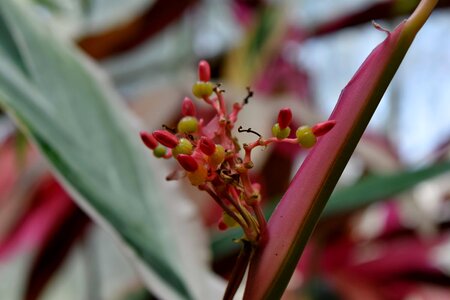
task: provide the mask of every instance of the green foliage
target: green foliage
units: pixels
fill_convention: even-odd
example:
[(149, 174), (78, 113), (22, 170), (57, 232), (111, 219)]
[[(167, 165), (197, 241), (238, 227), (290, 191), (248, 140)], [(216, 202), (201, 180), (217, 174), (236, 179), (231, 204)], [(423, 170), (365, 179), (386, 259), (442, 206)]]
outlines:
[(192, 298), (176, 262), (180, 255), (173, 239), (174, 233), (167, 224), (168, 213), (147, 162), (147, 156), (136, 132), (128, 126), (118, 99), (100, 77), (95, 77), (96, 68), (71, 46), (55, 38), (27, 9), (25, 2), (13, 0), (0, 1), (0, 103), (22, 126), (51, 164), (61, 180), (80, 204), (98, 221), (114, 231), (125, 244), (159, 279), (166, 290), (177, 297), (187, 299)]
[(321, 217), (327, 217), (342, 213), (346, 213), (374, 202), (394, 196), (399, 193), (403, 192), (428, 179), (432, 178), (450, 170), (450, 161), (415, 170), (411, 170), (387, 175), (375, 175), (368, 177), (349, 187), (338, 189), (333, 193)]

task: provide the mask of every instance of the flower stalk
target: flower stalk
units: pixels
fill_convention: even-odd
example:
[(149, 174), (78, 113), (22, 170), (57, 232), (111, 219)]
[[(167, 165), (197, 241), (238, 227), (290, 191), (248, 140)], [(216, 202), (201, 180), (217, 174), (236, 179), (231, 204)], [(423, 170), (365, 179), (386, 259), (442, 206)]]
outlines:
[[(249, 273), (244, 299), (280, 299), (293, 273), (298, 261), (327, 201), (379, 102), (413, 40), (416, 34), (430, 14), (437, 1), (433, 0), (423, 0), (414, 13), (407, 21), (401, 23), (394, 31), (389, 33), (385, 40), (377, 47), (372, 52), (342, 92), (335, 108), (330, 118), (336, 122), (334, 128), (323, 139), (319, 140), (317, 144), (309, 154), (297, 173), (269, 221), (267, 227), (267, 238), (257, 248), (250, 264)], [(322, 126), (318, 126), (315, 130), (317, 134)]]

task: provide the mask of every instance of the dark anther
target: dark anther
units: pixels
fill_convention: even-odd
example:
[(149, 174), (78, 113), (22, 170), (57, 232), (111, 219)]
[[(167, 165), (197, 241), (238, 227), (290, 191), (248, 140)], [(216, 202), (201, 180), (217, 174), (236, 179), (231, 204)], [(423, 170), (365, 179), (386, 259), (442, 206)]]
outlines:
[(239, 182), (240, 178), (240, 174), (239, 174), (235, 173), (237, 174), (232, 174), (231, 177), (234, 181)]
[(221, 85), (222, 85), (221, 83), (217, 83), (215, 87), (214, 86), (214, 91), (218, 93), (225, 93), (225, 90), (224, 89), (220, 89)]
[(230, 173), (232, 172), (228, 169), (220, 169), (216, 171), (216, 172), (223, 181), (228, 184), (232, 184), (235, 185), (239, 183), (240, 179), (240, 174), (236, 173)]
[(232, 172), (228, 169), (225, 169), (223, 168), (219, 170), (221, 174), (230, 175), (231, 173)]
[(247, 93), (248, 93), (246, 97), (245, 97), (243, 101), (243, 105), (249, 104), (248, 103), (250, 98), (253, 97), (254, 92), (249, 88), (251, 87), (247, 87)]
[(238, 131), (240, 133), (244, 132), (251, 133), (252, 133), (256, 135), (260, 138), (262, 138), (262, 137), (258, 132), (254, 131), (250, 128), (246, 129), (243, 129), (242, 126), (239, 126)]
[(178, 133), (177, 132), (176, 129), (170, 127), (164, 124), (163, 123), (162, 128), (163, 128), (168, 131), (174, 134)]
[(221, 169), (219, 173), (220, 178), (226, 183), (232, 184), (235, 180), (233, 177), (234, 176), (230, 176), (230, 172), (228, 170), (222, 169)]

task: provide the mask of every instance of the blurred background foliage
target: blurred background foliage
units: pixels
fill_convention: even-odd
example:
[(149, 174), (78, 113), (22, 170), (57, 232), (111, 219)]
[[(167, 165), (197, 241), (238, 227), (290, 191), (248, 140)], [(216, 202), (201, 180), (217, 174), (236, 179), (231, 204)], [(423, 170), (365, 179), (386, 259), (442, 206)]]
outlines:
[[(153, 129), (177, 119), (181, 100), (194, 80), (197, 60), (206, 59), (212, 64), (214, 80), (224, 84), (228, 98), (237, 102), (246, 95), (245, 87), (250, 86), (256, 93), (246, 110), (243, 125), (267, 134), (280, 108), (287, 105), (294, 109), (296, 123), (312, 123), (329, 115), (342, 89), (364, 59), (386, 34), (373, 28), (373, 19), (390, 30), (414, 8), (418, 1), (406, 0), (320, 0), (259, 1), (255, 0), (128, 0), (27, 0), (27, 4), (64, 39), (72, 41), (105, 70), (131, 109), (140, 116), (148, 129)], [(285, 296), (286, 299), (384, 299), (441, 299), (450, 298), (450, 240), (448, 234), (450, 219), (449, 149), (450, 125), (450, 76), (449, 1), (442, 1), (417, 38), (383, 100), (328, 206)], [(62, 299), (152, 299), (138, 277), (110, 238), (78, 208), (50, 174), (46, 165), (4, 113), (0, 118), (0, 295), (4, 299)], [(256, 177), (263, 183), (267, 214), (269, 215), (306, 153), (287, 147), (277, 147), (260, 153)], [(190, 190), (209, 230), (214, 271), (226, 278), (236, 253), (232, 239), (241, 236), (238, 231), (219, 232), (216, 228), (218, 209)]]

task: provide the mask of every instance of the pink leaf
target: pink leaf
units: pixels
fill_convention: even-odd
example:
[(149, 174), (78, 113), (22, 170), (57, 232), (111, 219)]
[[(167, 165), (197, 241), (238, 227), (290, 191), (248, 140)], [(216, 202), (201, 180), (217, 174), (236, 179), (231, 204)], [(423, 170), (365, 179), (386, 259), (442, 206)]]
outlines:
[(437, 1), (425, 1), (420, 3), (418, 8), (410, 19), (402, 23), (378, 46), (372, 52), (342, 92), (330, 119), (337, 121), (335, 127), (325, 137), (321, 138), (315, 148), (310, 152), (269, 221), (267, 230), (250, 264), (249, 274), (245, 292), (244, 299), (277, 299), (281, 297), (294, 271), (301, 254), (314, 228), (327, 201), (379, 102), (414, 38), (416, 34), (428, 17)]

